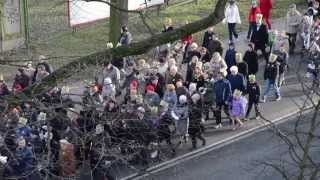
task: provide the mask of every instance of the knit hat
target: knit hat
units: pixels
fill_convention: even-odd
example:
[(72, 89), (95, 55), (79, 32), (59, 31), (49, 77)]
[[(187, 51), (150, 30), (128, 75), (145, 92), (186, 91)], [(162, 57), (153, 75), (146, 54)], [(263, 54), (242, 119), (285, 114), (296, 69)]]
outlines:
[(187, 101), (187, 97), (184, 95), (180, 95), (179, 97), (179, 101), (181, 104), (185, 104)]
[(198, 102), (201, 98), (200, 94), (196, 93), (194, 94), (193, 94), (191, 98), (194, 103)]
[(236, 89), (233, 94), (234, 97), (241, 97), (242, 93), (240, 90)]
[(155, 90), (154, 86), (150, 85), (149, 84), (146, 88), (146, 91), (150, 91), (154, 92)]
[(238, 67), (236, 66), (232, 66), (230, 69), (231, 72), (235, 72), (238, 73)]
[(250, 81), (254, 81), (255, 83), (256, 79), (256, 76), (253, 74), (251, 74), (248, 76), (249, 80)]
[(28, 120), (26, 118), (22, 117), (19, 118), (19, 123), (23, 125), (26, 125)]

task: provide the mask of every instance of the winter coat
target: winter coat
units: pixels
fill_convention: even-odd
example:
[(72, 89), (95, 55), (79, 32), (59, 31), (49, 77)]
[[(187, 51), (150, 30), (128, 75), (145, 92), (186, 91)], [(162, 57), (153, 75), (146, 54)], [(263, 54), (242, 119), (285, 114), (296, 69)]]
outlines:
[(182, 80), (183, 80), (183, 78), (181, 74), (177, 73), (173, 76), (169, 74), (167, 75), (165, 79), (166, 79), (166, 84), (171, 84), (175, 85), (177, 81)]
[(16, 75), (15, 78), (14, 82), (13, 87), (17, 84), (19, 84), (23, 90), (25, 88), (28, 86), (29, 86), (29, 77), (27, 75), (23, 74), (19, 75), (20, 76)]
[(182, 41), (187, 44), (191, 44), (193, 41), (193, 39), (192, 35), (188, 35), (184, 37), (183, 36)]
[(208, 51), (211, 55), (216, 52), (219, 52), (220, 55), (224, 54), (223, 53), (223, 46), (222, 42), (216, 39), (212, 39), (208, 41), (207, 47)]
[(241, 20), (240, 18), (238, 6), (235, 4), (231, 5), (228, 5), (226, 8), (225, 13), (225, 17), (224, 21), (228, 23), (234, 23), (241, 24)]
[(253, 8), (255, 7), (251, 7), (248, 18), (248, 21), (251, 23), (256, 23), (256, 15), (260, 13), (261, 13), (260, 8), (258, 7)]
[(35, 78), (35, 82), (39, 82), (43, 79), (49, 75), (50, 74), (46, 71), (39, 71), (41, 72), (38, 71)]
[(16, 130), (17, 136), (17, 137), (21, 137), (21, 136), (25, 138), (27, 141), (31, 140), (31, 135), (32, 129), (28, 126), (23, 126), (25, 127), (21, 127)]
[(199, 75), (197, 78), (195, 74), (193, 74), (191, 82), (194, 83), (196, 83), (197, 90), (201, 87), (203, 87), (205, 82), (204, 77), (203, 75)]
[(225, 103), (225, 102), (230, 100), (231, 94), (231, 87), (230, 82), (226, 79), (221, 79), (223, 80), (219, 80), (213, 83), (213, 96), (215, 96), (214, 100), (216, 101), (216, 104), (221, 104)]
[(239, 74), (235, 75), (229, 74), (227, 77), (228, 81), (230, 82), (231, 88), (232, 94), (236, 88), (237, 89), (241, 91), (242, 92), (244, 92), (245, 88), (245, 81), (243, 75), (238, 73)]
[(107, 76), (108, 77), (113, 81), (111, 82), (117, 87), (119, 85), (120, 81), (120, 72), (118, 68), (112, 65), (112, 67), (110, 69), (104, 68), (102, 72), (99, 76), (98, 79), (98, 83), (101, 85), (103, 85), (104, 80)]
[(266, 25), (262, 24), (259, 27), (257, 24), (257, 26), (253, 31), (251, 38), (251, 42), (254, 43), (255, 47), (255, 49), (265, 49), (267, 44), (269, 43), (269, 36), (268, 31)]
[(176, 106), (177, 102), (177, 96), (175, 91), (166, 91), (164, 95), (163, 100), (169, 104), (169, 110), (173, 110)]
[(209, 52), (207, 50), (207, 53), (201, 56), (200, 57), (199, 59), (203, 64), (207, 62), (210, 62), (211, 58), (212, 58)]
[(279, 64), (279, 74), (280, 74), (284, 73), (287, 69), (288, 63), (288, 53), (284, 52), (278, 52), (277, 54), (278, 56), (276, 60)]
[(144, 97), (144, 103), (150, 106), (159, 106), (161, 100), (158, 94), (154, 92), (150, 93), (146, 93)]
[(130, 44), (132, 40), (132, 36), (130, 32), (123, 32), (121, 35), (120, 40), (119, 38), (119, 43), (122, 45), (126, 45)]
[(225, 60), (226, 63), (229, 71), (230, 67), (235, 66), (236, 64), (236, 56), (235, 58), (237, 51), (234, 49), (229, 49), (226, 51)]
[(301, 14), (297, 11), (291, 12), (291, 11), (287, 13), (286, 20), (286, 32), (292, 34), (296, 34), (298, 32), (300, 23), (301, 23)]
[(279, 74), (279, 65), (277, 61), (272, 63), (270, 62), (269, 61), (265, 68), (264, 77), (265, 80), (269, 79), (270, 80), (275, 81)]
[(66, 177), (75, 176), (76, 174), (76, 162), (74, 146), (73, 144), (67, 144), (64, 146), (67, 146), (65, 150), (64, 150), (60, 148), (59, 153), (59, 160), (60, 172), (62, 177)]
[(189, 126), (188, 131), (191, 136), (195, 135), (195, 134), (203, 132), (202, 131), (201, 123), (202, 113), (202, 108), (200, 104), (201, 103), (196, 103), (198, 104), (191, 104), (191, 108), (189, 108)]
[(190, 83), (192, 81), (193, 73), (194, 69), (196, 65), (196, 63), (188, 63), (186, 75), (186, 82)]
[(245, 97), (242, 96), (238, 99), (234, 98), (232, 99), (231, 110), (231, 115), (236, 117), (240, 117), (245, 115), (246, 110), (247, 100), (246, 101)]
[(272, 1), (273, 0), (260, 0), (260, 9), (263, 14), (269, 14), (273, 6)]
[(179, 118), (178, 121), (181, 120), (187, 120), (189, 118), (189, 114), (188, 107), (187, 103), (183, 104), (178, 103), (175, 110), (174, 111), (177, 117)]
[(208, 49), (209, 41), (213, 40), (213, 36), (216, 34), (213, 32), (206, 31), (204, 34), (203, 40), (202, 47), (204, 47)]
[(8, 88), (7, 85), (3, 83), (0, 87), (0, 97), (3, 96), (5, 96), (9, 94), (10, 93)]
[(169, 140), (171, 138), (172, 134), (172, 129), (170, 129), (170, 126), (174, 126), (174, 121), (171, 115), (171, 110), (168, 111), (160, 115), (160, 117), (158, 121), (158, 134), (159, 140), (160, 142), (164, 140)]
[(26, 147), (22, 148), (17, 148), (16, 150), (15, 157), (17, 161), (17, 164), (13, 166), (16, 176), (22, 176), (27, 175), (33, 171), (36, 168), (35, 159), (34, 155), (31, 148), (29, 147)]
[(237, 63), (238, 71), (238, 72), (244, 76), (246, 79), (248, 76), (248, 64), (245, 62), (239, 62), (241, 63)]
[(210, 69), (212, 73), (214, 79), (215, 77), (216, 79), (217, 74), (221, 71), (223, 71), (227, 70), (227, 65), (223, 59), (219, 60), (221, 61), (215, 61), (210, 63)]
[(259, 84), (255, 82), (256, 83), (248, 83), (247, 86), (245, 94), (248, 94), (249, 100), (251, 102), (258, 103), (260, 98), (260, 89), (261, 91)]

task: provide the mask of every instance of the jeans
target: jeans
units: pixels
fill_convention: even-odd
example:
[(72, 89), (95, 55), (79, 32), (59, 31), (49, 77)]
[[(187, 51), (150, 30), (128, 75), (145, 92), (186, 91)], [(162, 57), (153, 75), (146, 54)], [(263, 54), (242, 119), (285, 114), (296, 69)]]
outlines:
[(238, 35), (235, 29), (236, 27), (236, 23), (228, 23), (229, 38), (230, 42), (233, 42), (233, 36), (236, 38), (238, 38)]
[(256, 27), (256, 22), (250, 22), (249, 25), (248, 34), (247, 35), (247, 39), (250, 39), (253, 32)]
[(274, 80), (266, 79), (265, 81), (264, 94), (263, 92), (264, 97), (267, 96), (272, 86), (275, 90), (275, 93), (277, 97), (280, 97), (280, 87), (278, 87), (276, 82)]

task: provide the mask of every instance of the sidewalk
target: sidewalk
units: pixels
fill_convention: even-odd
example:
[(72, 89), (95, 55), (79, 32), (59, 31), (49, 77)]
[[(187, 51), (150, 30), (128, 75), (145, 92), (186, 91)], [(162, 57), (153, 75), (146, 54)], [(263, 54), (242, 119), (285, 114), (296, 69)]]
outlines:
[[(293, 67), (287, 76), (289, 81), (282, 88), (282, 97), (281, 101), (271, 101), (274, 97), (269, 97), (266, 103), (261, 104), (261, 113), (263, 117), (270, 121), (275, 122), (288, 117), (296, 114), (300, 112), (300, 108), (304, 106), (306, 107), (311, 105), (310, 101), (306, 101), (307, 98), (302, 91), (301, 86), (297, 79), (296, 71), (297, 65), (300, 59), (300, 55), (296, 55), (289, 58), (289, 63), (291, 67)], [(173, 159), (167, 159), (168, 163), (164, 162), (159, 165), (156, 165), (146, 170), (150, 173), (155, 170), (160, 168), (164, 169), (172, 166), (166, 164), (174, 163), (178, 163), (182, 159), (189, 157), (195, 156), (196, 153), (200, 153), (205, 150), (208, 146), (213, 146), (228, 143), (228, 141), (232, 141), (233, 138), (244, 135), (259, 128), (268, 124), (268, 122), (260, 118), (260, 120), (252, 120), (245, 122), (243, 127), (232, 132), (232, 128), (229, 124), (229, 120), (224, 120), (224, 127), (220, 129), (209, 128), (215, 125), (215, 120), (211, 121), (210, 120), (205, 123), (207, 128), (205, 135), (207, 141), (207, 145), (205, 147), (201, 147), (200, 143), (198, 142), (199, 149), (194, 153), (189, 150), (192, 146), (190, 141), (186, 144), (184, 144), (177, 149), (177, 156)], [(246, 33), (248, 32), (242, 32), (238, 34), (240, 35), (239, 40), (236, 44), (236, 49), (240, 52), (244, 53), (247, 48), (247, 42), (245, 41)], [(261, 59), (260, 62), (260, 66), (258, 78), (259, 82), (263, 82), (262, 78), (263, 70), (264, 72), (265, 61)], [(282, 23), (282, 19), (278, 19), (273, 21), (273, 27), (280, 30), (284, 28), (284, 23)], [(131, 179), (140, 176), (134, 176), (134, 174), (126, 177), (122, 176), (123, 179)], [(228, 40), (224, 40), (225, 45), (226, 49), (227, 47)], [(254, 113), (254, 110), (251, 112)]]

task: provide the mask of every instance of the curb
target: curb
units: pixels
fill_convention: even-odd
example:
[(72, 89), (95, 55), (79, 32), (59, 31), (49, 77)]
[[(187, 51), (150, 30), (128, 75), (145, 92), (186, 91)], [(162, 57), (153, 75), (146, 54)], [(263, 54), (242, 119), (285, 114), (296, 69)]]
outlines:
[[(141, 173), (135, 173), (126, 177), (121, 178), (121, 180), (137, 180), (146, 177), (150, 175), (164, 170), (191, 159), (205, 154), (210, 152), (211, 151), (222, 147), (247, 137), (263, 130), (267, 128), (270, 123), (265, 123), (239, 133), (235, 135), (206, 146), (182, 155), (178, 157), (172, 159), (151, 167), (145, 170), (145, 172)], [(295, 115), (300, 114), (301, 110), (297, 110), (282, 116), (272, 121), (272, 123), (277, 124), (279, 124), (285, 122)], [(302, 114), (305, 114), (312, 111), (312, 106), (308, 106), (303, 110), (302, 110)]]

